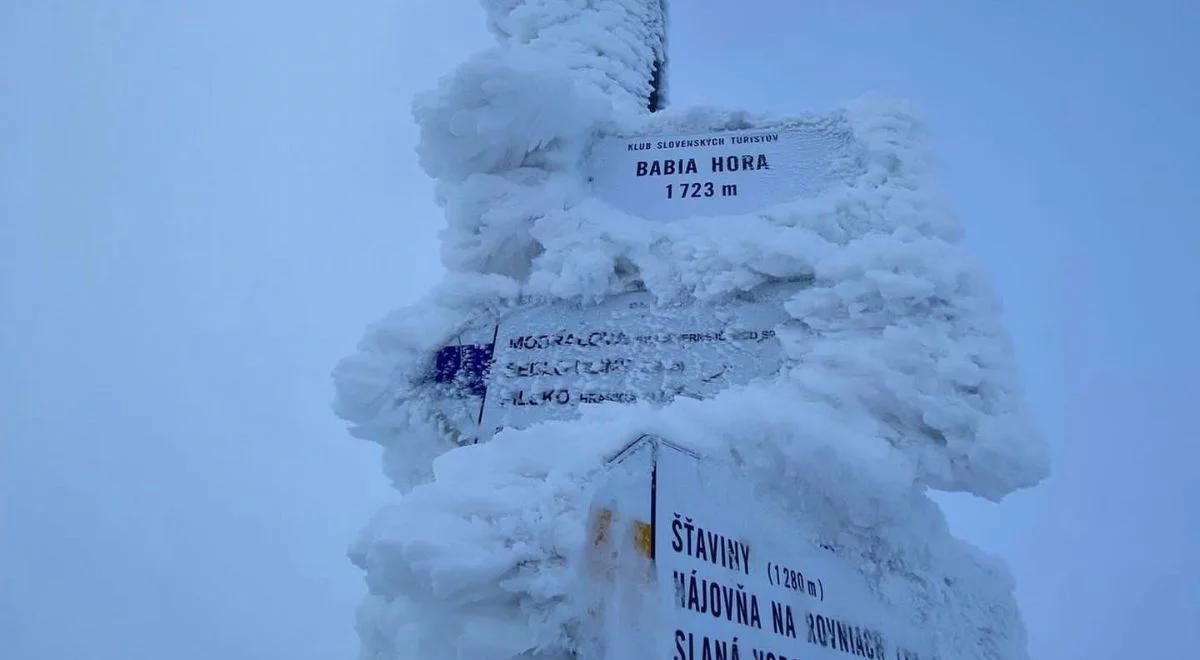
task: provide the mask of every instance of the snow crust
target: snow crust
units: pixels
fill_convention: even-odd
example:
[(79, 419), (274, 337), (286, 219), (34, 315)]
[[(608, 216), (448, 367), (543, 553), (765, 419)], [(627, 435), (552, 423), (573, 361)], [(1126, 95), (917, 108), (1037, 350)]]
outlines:
[[(447, 222), (442, 234), (446, 278), (420, 303), (394, 312), (370, 327), (357, 352), (335, 368), (336, 410), (355, 434), (385, 447), (385, 472), (404, 496), (379, 513), (350, 552), (371, 587), (358, 615), (363, 658), (604, 658), (604, 644), (588, 624), (599, 598), (584, 569), (587, 514), (608, 457), (641, 433), (657, 433), (731, 466), (781, 507), (818, 524), (824, 543), (873, 578), (881, 597), (905, 605), (936, 631), (940, 658), (1025, 659), (1024, 633), (1005, 568), (952, 537), (927, 490), (963, 491), (994, 500), (1041, 481), (1048, 469), (1044, 448), (1024, 411), (1012, 352), (1000, 322), (999, 304), (975, 264), (959, 245), (960, 229), (933, 184), (921, 126), (904, 104), (879, 98), (860, 99), (828, 114), (784, 118), (705, 108), (645, 112), (650, 62), (661, 55), (662, 5), (638, 0), (484, 0), (499, 46), (475, 56), (414, 105), (422, 133), (420, 161), (437, 183)], [(497, 314), (528, 296), (594, 302), (623, 291), (646, 289), (663, 302), (722, 300), (780, 280), (806, 284), (784, 305), (792, 320), (778, 327), (787, 360), (778, 374), (700, 401), (683, 398), (663, 407), (612, 404), (589, 406), (578, 420), (504, 430), (490, 443), (459, 447), (422, 388), (434, 351), (480, 315)], [(674, 134), (794, 125), (802, 121), (848, 128), (858, 142), (856, 178), (821, 195), (741, 216), (652, 222), (622, 213), (591, 196), (582, 169), (597, 134)]]

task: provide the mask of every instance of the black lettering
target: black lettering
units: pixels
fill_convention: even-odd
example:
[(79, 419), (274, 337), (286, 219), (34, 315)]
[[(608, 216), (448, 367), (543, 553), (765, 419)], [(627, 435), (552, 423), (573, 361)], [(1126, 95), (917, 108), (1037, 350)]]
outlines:
[(790, 606), (782, 604), (772, 600), (771, 604), (772, 610), (772, 621), (773, 631), (777, 634), (793, 638), (796, 637), (794, 618)]

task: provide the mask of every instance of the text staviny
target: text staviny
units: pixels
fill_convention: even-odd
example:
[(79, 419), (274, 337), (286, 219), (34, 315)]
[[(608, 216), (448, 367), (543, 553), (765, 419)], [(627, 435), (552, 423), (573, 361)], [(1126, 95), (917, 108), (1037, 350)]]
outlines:
[(675, 552), (679, 552), (704, 561), (748, 575), (750, 571), (749, 563), (750, 547), (746, 543), (731, 539), (719, 533), (706, 530), (693, 522), (692, 518), (682, 517), (680, 513), (675, 513), (671, 525), (673, 537), (672, 548)]

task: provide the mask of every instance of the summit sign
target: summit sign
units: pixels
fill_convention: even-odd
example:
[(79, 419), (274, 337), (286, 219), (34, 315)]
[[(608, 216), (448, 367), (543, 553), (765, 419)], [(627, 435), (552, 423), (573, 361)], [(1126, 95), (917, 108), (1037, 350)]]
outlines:
[(652, 220), (674, 220), (688, 217), (734, 215), (754, 212), (771, 206), (815, 196), (857, 173), (861, 168), (852, 134), (838, 122), (822, 121), (768, 128), (741, 130), (689, 136), (635, 137), (604, 137), (593, 146), (587, 175), (596, 197), (625, 212)]

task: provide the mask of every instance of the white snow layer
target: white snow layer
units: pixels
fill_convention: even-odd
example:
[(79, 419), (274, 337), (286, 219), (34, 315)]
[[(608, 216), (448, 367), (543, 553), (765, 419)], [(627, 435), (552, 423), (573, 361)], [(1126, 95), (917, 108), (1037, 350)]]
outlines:
[[(603, 461), (631, 439), (649, 431), (692, 447), (774, 490), (779, 503), (819, 525), (826, 544), (872, 579), (880, 593), (934, 630), (941, 659), (1020, 659), (1026, 657), (1024, 633), (1004, 568), (951, 537), (927, 489), (966, 491), (992, 500), (1037, 483), (1048, 471), (1044, 448), (1023, 410), (1011, 349), (999, 322), (997, 301), (959, 242), (959, 228), (930, 183), (920, 127), (903, 105), (878, 99), (857, 101), (829, 115), (784, 119), (707, 109), (645, 113), (650, 63), (661, 54), (662, 5), (638, 0), (484, 0), (499, 46), (474, 57), (414, 105), (422, 131), (421, 162), (437, 183), (448, 224), (442, 234), (447, 277), (426, 299), (371, 326), (358, 351), (335, 369), (337, 413), (351, 423), (353, 433), (385, 447), (385, 470), (404, 496), (379, 514), (350, 551), (371, 588), (358, 616), (363, 658), (601, 658), (604, 648), (586, 623), (597, 598), (581, 568), (587, 513)], [(458, 447), (420, 386), (436, 349), (473, 320), (532, 295), (592, 302), (615, 293), (645, 288), (664, 302), (719, 300), (773, 281), (802, 281), (806, 286), (785, 305), (792, 320), (779, 328), (787, 360), (777, 376), (726, 390), (710, 400), (679, 399), (664, 407), (612, 404), (589, 406), (578, 420), (501, 431), (490, 443)], [(851, 131), (860, 145), (857, 177), (819, 196), (741, 216), (654, 223), (622, 213), (591, 197), (581, 166), (597, 134), (690, 133), (799, 123), (832, 122)]]

